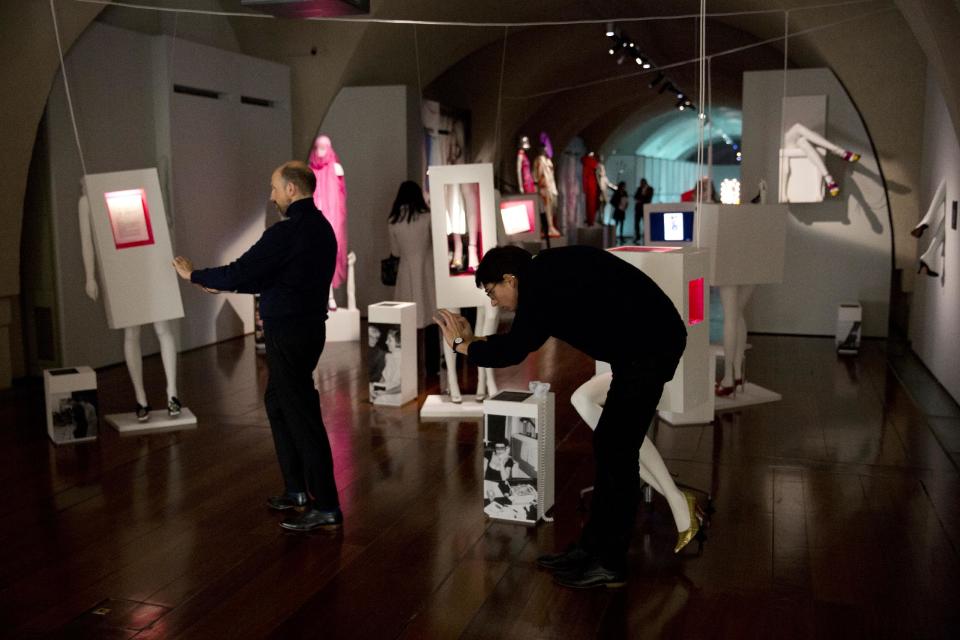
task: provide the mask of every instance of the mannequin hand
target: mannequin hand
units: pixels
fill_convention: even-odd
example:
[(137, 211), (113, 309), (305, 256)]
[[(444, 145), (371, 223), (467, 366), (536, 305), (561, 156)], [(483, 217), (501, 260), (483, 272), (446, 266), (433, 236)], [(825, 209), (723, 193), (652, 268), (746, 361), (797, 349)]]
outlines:
[(95, 279), (90, 279), (86, 281), (85, 288), (86, 295), (92, 300), (97, 300), (99, 292), (98, 285)]
[(469, 323), (462, 315), (454, 313), (445, 309), (439, 309), (434, 317), (434, 319), (440, 327), (445, 341), (452, 349), (454, 337), (462, 337), (466, 346), (475, 339)]
[(181, 256), (176, 256), (172, 263), (180, 278), (189, 281), (193, 270), (192, 262), (188, 259)]

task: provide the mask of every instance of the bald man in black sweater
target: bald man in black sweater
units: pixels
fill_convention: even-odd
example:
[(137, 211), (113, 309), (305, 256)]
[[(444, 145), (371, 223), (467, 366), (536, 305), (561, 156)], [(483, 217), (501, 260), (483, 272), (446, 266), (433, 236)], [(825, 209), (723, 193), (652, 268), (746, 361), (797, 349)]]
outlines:
[(492, 305), (517, 312), (509, 333), (476, 338), (464, 317), (441, 309), (436, 318), (449, 345), (480, 367), (502, 367), (518, 364), (553, 335), (598, 360), (609, 362), (614, 376), (593, 440), (596, 477), (592, 511), (579, 541), (564, 552), (540, 557), (537, 563), (555, 572), (558, 583), (572, 588), (619, 587), (625, 583), (628, 550), (639, 496), (639, 451), (665, 385), (673, 377), (687, 340), (683, 321), (667, 295), (643, 272), (608, 252), (589, 247), (575, 246), (544, 250), (535, 257), (519, 247), (505, 246), (489, 250), (476, 271), (476, 283), (486, 291)]

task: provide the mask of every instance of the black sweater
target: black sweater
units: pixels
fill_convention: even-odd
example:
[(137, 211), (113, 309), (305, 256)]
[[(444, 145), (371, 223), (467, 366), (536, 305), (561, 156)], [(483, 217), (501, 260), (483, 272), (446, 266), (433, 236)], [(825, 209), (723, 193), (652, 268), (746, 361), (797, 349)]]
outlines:
[(234, 262), (224, 266), (193, 271), (190, 281), (212, 289), (261, 294), (260, 313), (264, 320), (296, 316), (326, 315), (328, 295), (335, 268), (337, 245), (333, 229), (327, 219), (314, 205), (312, 197), (294, 201), (287, 209), (287, 218), (267, 229), (256, 243)]
[(673, 304), (664, 292), (643, 272), (611, 253), (587, 246), (571, 246), (541, 251), (532, 261), (526, 272), (518, 275), (518, 305), (512, 327), (508, 333), (489, 336), (485, 341), (473, 341), (467, 352), (472, 363), (485, 367), (503, 367), (519, 363), (531, 352), (535, 351), (552, 335), (596, 359), (612, 363), (632, 361), (649, 355), (681, 356), (686, 342), (685, 326)]

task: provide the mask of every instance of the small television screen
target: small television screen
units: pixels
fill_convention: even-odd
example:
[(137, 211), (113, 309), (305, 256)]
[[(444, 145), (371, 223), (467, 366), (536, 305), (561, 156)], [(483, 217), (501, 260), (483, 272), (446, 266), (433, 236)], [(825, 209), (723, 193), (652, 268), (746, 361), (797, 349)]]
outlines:
[(686, 243), (693, 242), (694, 224), (694, 211), (664, 211), (660, 212), (649, 212), (650, 242), (669, 242)]
[(518, 198), (504, 198), (500, 204), (500, 213), (505, 235), (513, 235), (521, 233), (533, 232), (535, 228), (536, 202), (533, 196)]

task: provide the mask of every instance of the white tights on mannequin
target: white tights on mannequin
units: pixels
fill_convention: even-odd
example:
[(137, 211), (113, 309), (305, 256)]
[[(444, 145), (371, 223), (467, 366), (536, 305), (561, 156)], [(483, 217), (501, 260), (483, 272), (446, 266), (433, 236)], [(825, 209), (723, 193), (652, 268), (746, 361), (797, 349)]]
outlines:
[[(124, 353), (128, 370), (134, 389), (137, 403), (143, 406), (147, 406), (147, 400), (143, 382), (141, 342), (141, 325), (124, 328)], [(166, 320), (153, 323), (154, 328), (161, 348), (161, 355), (167, 383), (166, 391), (168, 401), (172, 398), (177, 396), (176, 379), (176, 348), (170, 320)]]
[[(687, 531), (691, 525), (689, 508), (685, 496), (677, 487), (661, 456), (653, 443), (648, 437), (644, 437), (639, 456), (639, 475), (644, 482), (666, 498), (674, 519), (678, 532)], [(594, 377), (579, 387), (571, 396), (571, 403), (584, 421), (592, 430), (596, 429), (612, 379), (612, 374), (608, 372)]]
[[(496, 333), (499, 317), (499, 309), (488, 304), (478, 306), (475, 336), (481, 337), (487, 336)], [(495, 380), (494, 369), (490, 368), (478, 367), (477, 399), (480, 400), (488, 396), (492, 397), (498, 393), (498, 388)]]
[(827, 186), (831, 191), (831, 195), (837, 195), (837, 186), (833, 178), (828, 171), (821, 155), (814, 146), (824, 149), (851, 162), (858, 160), (860, 156), (842, 148), (801, 124), (796, 122), (787, 131), (784, 137), (784, 144), (786, 148), (799, 148), (816, 168)]
[(719, 385), (728, 388), (733, 387), (736, 380), (743, 380), (743, 364), (747, 333), (746, 324), (744, 318), (744, 311), (756, 285), (725, 285), (719, 287), (720, 296), (724, 315), (723, 332), (724, 358), (724, 373)]
[(468, 183), (462, 185), (462, 193), (464, 204), (468, 234), (468, 248), (467, 265), (475, 269), (479, 265), (478, 247), (479, 205), (479, 183)]
[[(498, 310), (487, 303), (477, 308), (477, 318), (475, 330), (475, 335), (479, 337), (490, 335), (496, 332), (499, 316)], [(442, 341), (447, 373), (447, 377), (450, 397), (452, 402), (458, 403), (462, 401), (462, 396), (457, 377), (456, 360), (456, 353), (447, 345), (446, 341)], [(477, 400), (481, 400), (488, 395), (492, 396), (498, 393), (493, 369), (480, 367), (478, 373)], [(450, 309), (455, 313), (459, 313), (460, 309)]]

